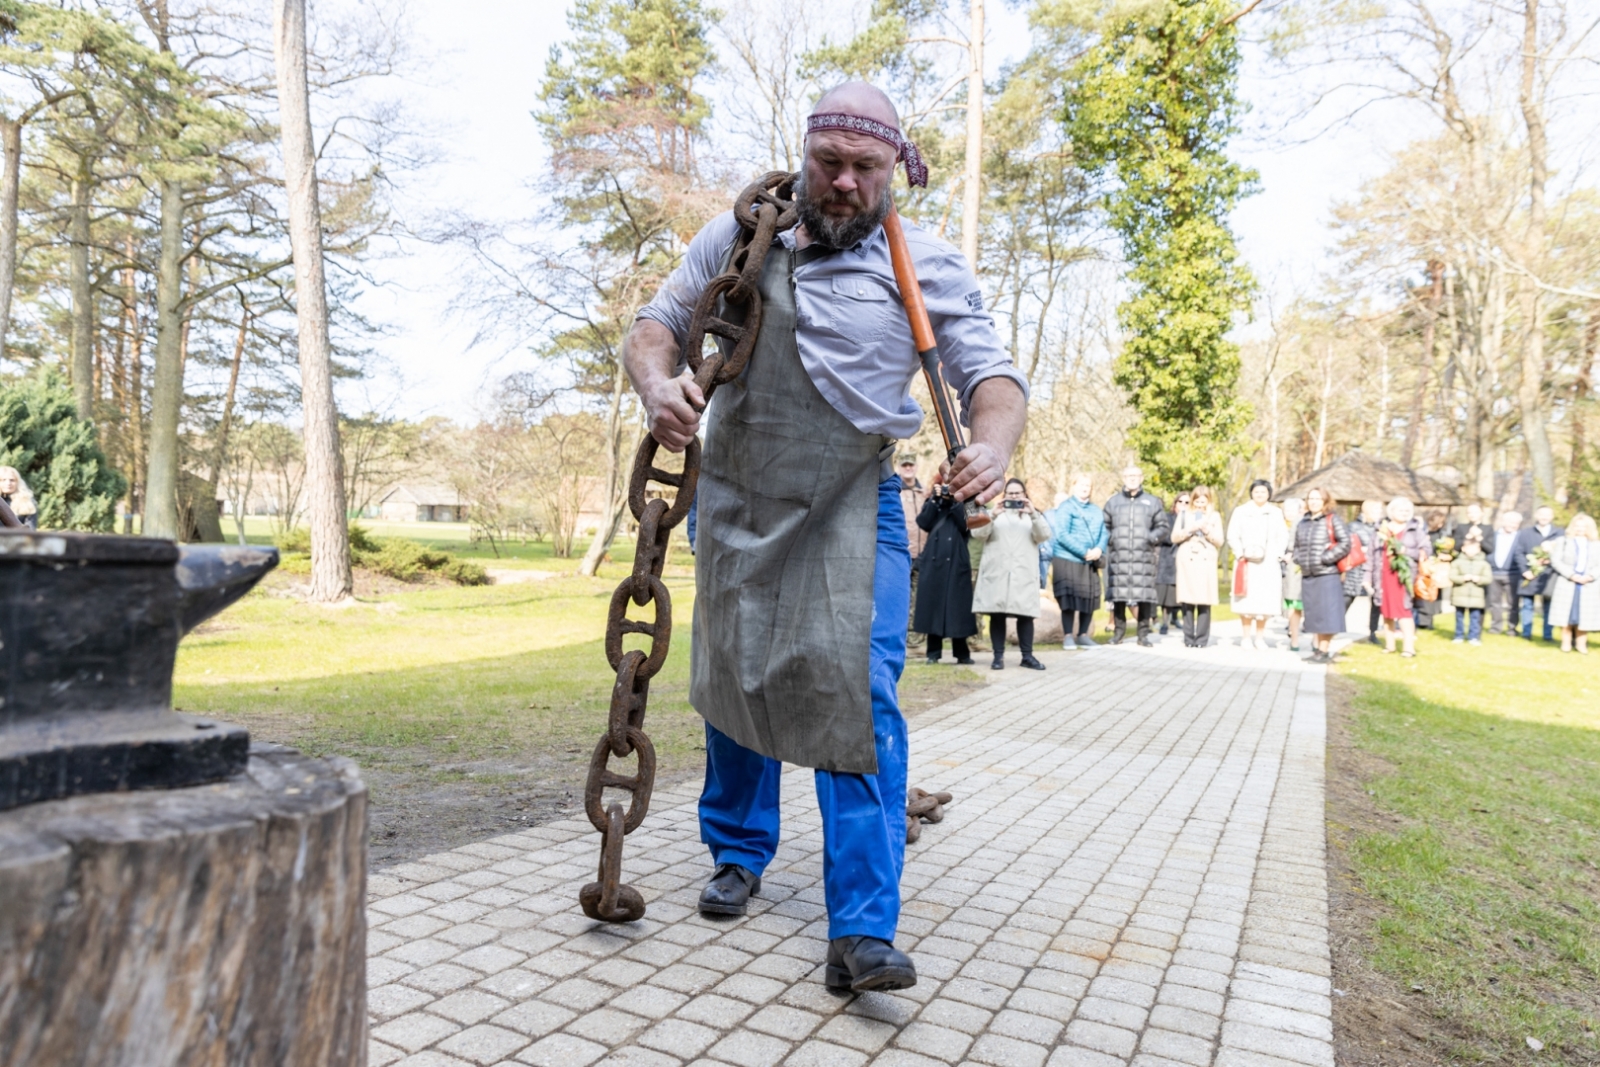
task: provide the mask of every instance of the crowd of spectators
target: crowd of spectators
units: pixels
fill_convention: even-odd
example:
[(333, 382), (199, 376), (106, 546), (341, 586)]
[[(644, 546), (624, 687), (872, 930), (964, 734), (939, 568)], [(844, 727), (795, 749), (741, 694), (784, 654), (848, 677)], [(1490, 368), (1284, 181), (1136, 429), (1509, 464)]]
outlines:
[[(1475, 503), (1453, 527), (1442, 510), (1425, 521), (1411, 499), (1367, 500), (1347, 523), (1332, 492), (1322, 485), (1275, 503), (1272, 484), (1258, 479), (1224, 524), (1214, 488), (1202, 485), (1176, 493), (1170, 508), (1144, 485), (1144, 472), (1134, 465), (1121, 472), (1122, 488), (1098, 505), (1092, 499), (1092, 479), (1085, 471), (1072, 474), (1069, 489), (1048, 512), (1035, 509), (1021, 480), (1011, 478), (983, 526), (949, 497), (923, 493), (910, 460), (900, 467), (914, 562), (913, 630), (927, 635), (928, 662), (939, 663), (948, 638), (958, 663), (973, 663), (969, 639), (980, 632), (976, 614), (988, 615), (992, 668), (1001, 670), (1011, 627), (1025, 668), (1044, 670), (1033, 651), (1041, 588), (1049, 591), (1061, 613), (1063, 649), (1093, 649), (1093, 617), (1108, 603), (1110, 644), (1132, 639), (1145, 648), (1176, 627), (1188, 648), (1212, 645), (1211, 616), (1224, 591), (1241, 625), (1239, 644), (1264, 651), (1275, 647), (1267, 622), (1285, 618), (1288, 650), (1319, 664), (1332, 661), (1334, 637), (1361, 624), (1346, 625), (1357, 599), (1367, 601), (1365, 639), (1403, 657), (1415, 657), (1418, 628), (1436, 628), (1436, 615), (1453, 612), (1454, 641), (1481, 646), (1485, 633), (1533, 639), (1560, 640), (1562, 650), (1588, 653), (1588, 634), (1600, 628), (1600, 546), (1593, 517), (1576, 513), (1563, 530), (1550, 507), (1537, 508), (1528, 524), (1514, 511), (1501, 512), (1492, 523)], [(983, 546), (975, 577), (971, 553), (974, 540)], [(1232, 561), (1223, 573), (1224, 549)]]

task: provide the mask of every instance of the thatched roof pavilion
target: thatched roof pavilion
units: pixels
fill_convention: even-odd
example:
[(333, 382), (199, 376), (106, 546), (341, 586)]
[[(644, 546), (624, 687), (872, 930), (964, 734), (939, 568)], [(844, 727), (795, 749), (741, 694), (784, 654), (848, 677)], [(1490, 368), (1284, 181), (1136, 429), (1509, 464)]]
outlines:
[(1280, 502), (1289, 497), (1302, 497), (1312, 486), (1321, 486), (1334, 495), (1336, 504), (1358, 506), (1363, 500), (1374, 499), (1386, 502), (1398, 496), (1408, 497), (1417, 507), (1455, 507), (1463, 502), (1455, 488), (1392, 462), (1381, 460), (1355, 449), (1277, 491), (1273, 499)]

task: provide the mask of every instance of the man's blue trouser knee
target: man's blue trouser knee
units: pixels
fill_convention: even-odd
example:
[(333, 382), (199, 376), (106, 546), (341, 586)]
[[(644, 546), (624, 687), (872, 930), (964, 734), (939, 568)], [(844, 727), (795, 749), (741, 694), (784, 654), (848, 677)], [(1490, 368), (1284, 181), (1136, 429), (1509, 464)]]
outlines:
[[(868, 775), (815, 771), (815, 783), (824, 830), (824, 878), (830, 937), (867, 936), (893, 941), (897, 927), (905, 841), (905, 808), (907, 789), (907, 728), (897, 700), (897, 685), (905, 662), (905, 620), (909, 612), (910, 562), (898, 475), (880, 484), (872, 630), (869, 666), (878, 774)], [(716, 864), (734, 863), (761, 875), (774, 856), (779, 842), (780, 762), (744, 748), (707, 723), (707, 776), (699, 807), (701, 834)]]

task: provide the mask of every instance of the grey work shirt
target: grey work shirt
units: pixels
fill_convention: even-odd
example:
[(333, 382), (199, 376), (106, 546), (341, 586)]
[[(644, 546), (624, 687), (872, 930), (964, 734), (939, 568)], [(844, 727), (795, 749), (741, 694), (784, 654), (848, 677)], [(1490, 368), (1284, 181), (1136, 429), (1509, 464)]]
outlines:
[[(860, 431), (903, 440), (915, 434), (924, 416), (908, 390), (920, 366), (892, 266), (886, 237), (881, 227), (873, 235), (849, 249), (798, 265), (794, 270), (797, 350), (803, 365), (822, 396)], [(988, 378), (1009, 377), (1027, 396), (1028, 384), (1006, 354), (971, 268), (957, 249), (907, 221), (902, 221), (939, 349), (945, 377), (959, 397), (964, 417), (974, 387)], [(688, 344), (687, 333), (696, 300), (720, 268), (739, 226), (730, 210), (709, 222), (692, 241), (684, 260), (638, 317), (659, 322), (673, 333), (681, 350)], [(792, 229), (778, 236), (785, 248), (796, 247)]]

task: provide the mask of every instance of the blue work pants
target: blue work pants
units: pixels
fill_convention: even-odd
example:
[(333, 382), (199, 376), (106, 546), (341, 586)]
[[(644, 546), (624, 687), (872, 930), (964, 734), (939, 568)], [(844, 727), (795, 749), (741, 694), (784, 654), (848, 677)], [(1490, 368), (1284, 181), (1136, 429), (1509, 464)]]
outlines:
[[(824, 831), (824, 879), (830, 939), (857, 935), (893, 941), (900, 911), (900, 879), (904, 861), (908, 759), (906, 722), (898, 706), (897, 686), (905, 661), (910, 589), (910, 564), (906, 523), (899, 497), (900, 479), (896, 476), (880, 484), (869, 669), (878, 774), (868, 775), (815, 770), (815, 783)], [(707, 770), (699, 811), (702, 841), (709, 846), (714, 864), (733, 863), (761, 875), (774, 856), (779, 842), (780, 762), (747, 749), (707, 723)]]

